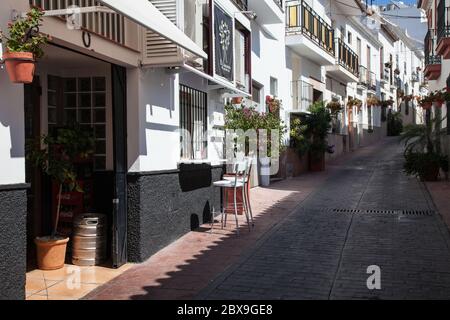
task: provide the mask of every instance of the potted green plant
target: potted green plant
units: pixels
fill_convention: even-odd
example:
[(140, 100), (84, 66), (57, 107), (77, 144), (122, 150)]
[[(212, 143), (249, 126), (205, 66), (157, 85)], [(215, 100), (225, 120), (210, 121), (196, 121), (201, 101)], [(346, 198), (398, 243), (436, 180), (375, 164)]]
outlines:
[(303, 120), (295, 119), (291, 124), (290, 136), (294, 141), (295, 148), (300, 155), (309, 154), (309, 170), (315, 172), (325, 170), (325, 152), (331, 152), (334, 150), (328, 144), (327, 138), (330, 130), (332, 117), (330, 112), (323, 102), (316, 102), (310, 106), (308, 110), (310, 113), (305, 116)]
[(2, 59), (4, 60), (8, 74), (12, 83), (32, 83), (35, 69), (35, 61), (43, 56), (42, 45), (47, 42), (48, 37), (39, 33), (39, 28), (44, 13), (39, 8), (32, 8), (27, 14), (25, 18), (19, 18), (15, 21), (8, 24), (8, 31), (9, 35), (7, 36), (0, 31), (0, 39), (6, 40), (6, 51), (3, 55)]
[(446, 118), (439, 118), (435, 117), (430, 119), (424, 124), (412, 124), (405, 126), (402, 136), (402, 140), (405, 144), (405, 162), (404, 169), (407, 174), (417, 176), (424, 181), (437, 181), (440, 169), (448, 173), (448, 158), (441, 153), (441, 134), (440, 125)]
[[(28, 146), (29, 150), (28, 155), (29, 160), (37, 167), (41, 168), (43, 172), (59, 184), (58, 201), (56, 214), (51, 236), (38, 237), (34, 240), (37, 248), (37, 258), (39, 270), (55, 270), (63, 267), (65, 259), (66, 249), (69, 238), (67, 237), (58, 235), (58, 228), (61, 205), (61, 197), (64, 186), (69, 191), (75, 190), (79, 192), (83, 192), (77, 181), (77, 174), (73, 162), (88, 158), (93, 154), (94, 144), (94, 140), (91, 133), (78, 127), (59, 129), (56, 136), (46, 135), (42, 137), (35, 143)], [(41, 149), (41, 145), (45, 147)]]

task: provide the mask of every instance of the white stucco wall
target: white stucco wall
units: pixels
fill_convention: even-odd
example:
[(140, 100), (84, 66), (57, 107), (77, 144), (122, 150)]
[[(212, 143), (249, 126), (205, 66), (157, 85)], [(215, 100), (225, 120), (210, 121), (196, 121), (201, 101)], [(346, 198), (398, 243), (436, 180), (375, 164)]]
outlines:
[[(25, 140), (24, 136), (25, 132), (24, 125), (24, 94), (23, 85), (19, 84), (12, 84), (9, 79), (6, 70), (3, 65), (0, 68), (0, 185), (23, 183), (25, 182)], [(4, 0), (0, 2), (0, 29), (5, 30), (10, 19), (12, 9), (26, 10), (29, 1), (15, 0)]]

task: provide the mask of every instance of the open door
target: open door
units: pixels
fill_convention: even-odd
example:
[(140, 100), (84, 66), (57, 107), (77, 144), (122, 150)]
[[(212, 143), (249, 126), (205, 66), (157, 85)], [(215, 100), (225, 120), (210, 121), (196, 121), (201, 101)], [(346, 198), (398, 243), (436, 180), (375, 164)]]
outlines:
[(126, 101), (126, 68), (112, 64), (112, 97), (113, 119), (113, 133), (114, 155), (114, 188), (113, 211), (113, 236), (112, 253), (113, 267), (118, 268), (127, 262), (127, 156)]

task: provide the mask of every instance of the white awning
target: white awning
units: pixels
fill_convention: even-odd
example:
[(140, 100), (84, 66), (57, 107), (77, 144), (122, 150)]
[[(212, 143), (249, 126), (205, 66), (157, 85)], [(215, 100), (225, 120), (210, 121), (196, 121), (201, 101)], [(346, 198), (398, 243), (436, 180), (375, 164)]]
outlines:
[(179, 29), (162, 13), (148, 0), (134, 0), (130, 1), (120, 0), (99, 0), (100, 3), (125, 16), (129, 19), (144, 27), (149, 29), (154, 32), (171, 41), (183, 48), (202, 58), (208, 59), (208, 55), (193, 41)]

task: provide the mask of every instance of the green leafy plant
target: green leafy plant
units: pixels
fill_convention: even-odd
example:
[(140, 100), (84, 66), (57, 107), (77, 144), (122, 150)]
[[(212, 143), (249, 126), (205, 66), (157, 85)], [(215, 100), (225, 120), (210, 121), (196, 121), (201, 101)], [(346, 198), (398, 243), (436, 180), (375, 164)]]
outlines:
[(435, 180), (441, 168), (447, 175), (449, 168), (448, 161), (448, 157), (441, 153), (441, 123), (447, 118), (435, 117), (429, 119), (423, 124), (412, 124), (405, 126), (401, 139), (404, 143), (405, 147), (405, 172), (410, 175), (414, 175), (419, 177), (423, 180)]
[[(283, 137), (286, 132), (286, 126), (277, 113), (260, 113), (253, 107), (247, 107), (244, 105), (237, 106), (229, 105), (225, 105), (225, 129), (234, 130), (243, 130), (244, 132), (252, 129), (257, 131), (258, 138), (259, 136), (258, 130), (267, 130), (268, 137), (267, 148), (268, 156), (271, 157), (271, 139), (269, 138), (272, 132), (277, 132), (279, 137), (278, 146), (279, 144), (279, 151), (283, 150)], [(246, 153), (248, 153), (248, 149), (246, 146)], [(248, 141), (247, 146), (251, 143)]]
[(448, 166), (449, 161), (447, 156), (436, 153), (429, 153), (408, 151), (405, 154), (405, 159), (404, 170), (406, 174), (419, 177), (423, 181), (435, 181), (439, 173), (439, 169), (443, 168), (443, 171), (448, 172)]
[(25, 18), (19, 18), (15, 21), (8, 24), (8, 29), (9, 37), (0, 31), (0, 39), (6, 40), (6, 48), (8, 52), (29, 52), (33, 53), (35, 58), (39, 58), (43, 56), (44, 53), (42, 47), (48, 40), (48, 36), (40, 34), (39, 31), (44, 13), (38, 8), (33, 7), (27, 14)]
[(301, 154), (310, 153), (313, 158), (322, 157), (324, 153), (328, 151), (329, 149), (327, 138), (331, 127), (331, 121), (332, 119), (330, 111), (326, 108), (323, 102), (316, 102), (310, 106), (308, 110), (311, 114), (306, 115), (303, 121), (295, 119), (291, 124), (291, 137), (294, 141), (295, 149)]
[(70, 190), (75, 190), (79, 192), (83, 192), (77, 181), (77, 176), (74, 165), (74, 161), (88, 158), (93, 154), (94, 146), (94, 138), (90, 132), (76, 126), (69, 128), (60, 128), (56, 136), (46, 135), (42, 136), (36, 141), (31, 141), (27, 146), (28, 150), (27, 157), (35, 167), (39, 167), (46, 174), (59, 183), (58, 204), (57, 209), (56, 220), (53, 229), (52, 238), (56, 237), (60, 211), (62, 190), (64, 185)]
[(435, 117), (430, 119), (429, 119), (423, 124), (410, 124), (405, 126), (402, 135), (401, 139), (405, 145), (405, 152), (411, 152), (416, 151), (430, 153), (441, 153), (441, 123), (448, 117), (439, 118)]
[(402, 133), (403, 129), (403, 123), (402, 116), (401, 112), (392, 112), (392, 111), (388, 113), (387, 120), (387, 132), (388, 136), (398, 136)]

